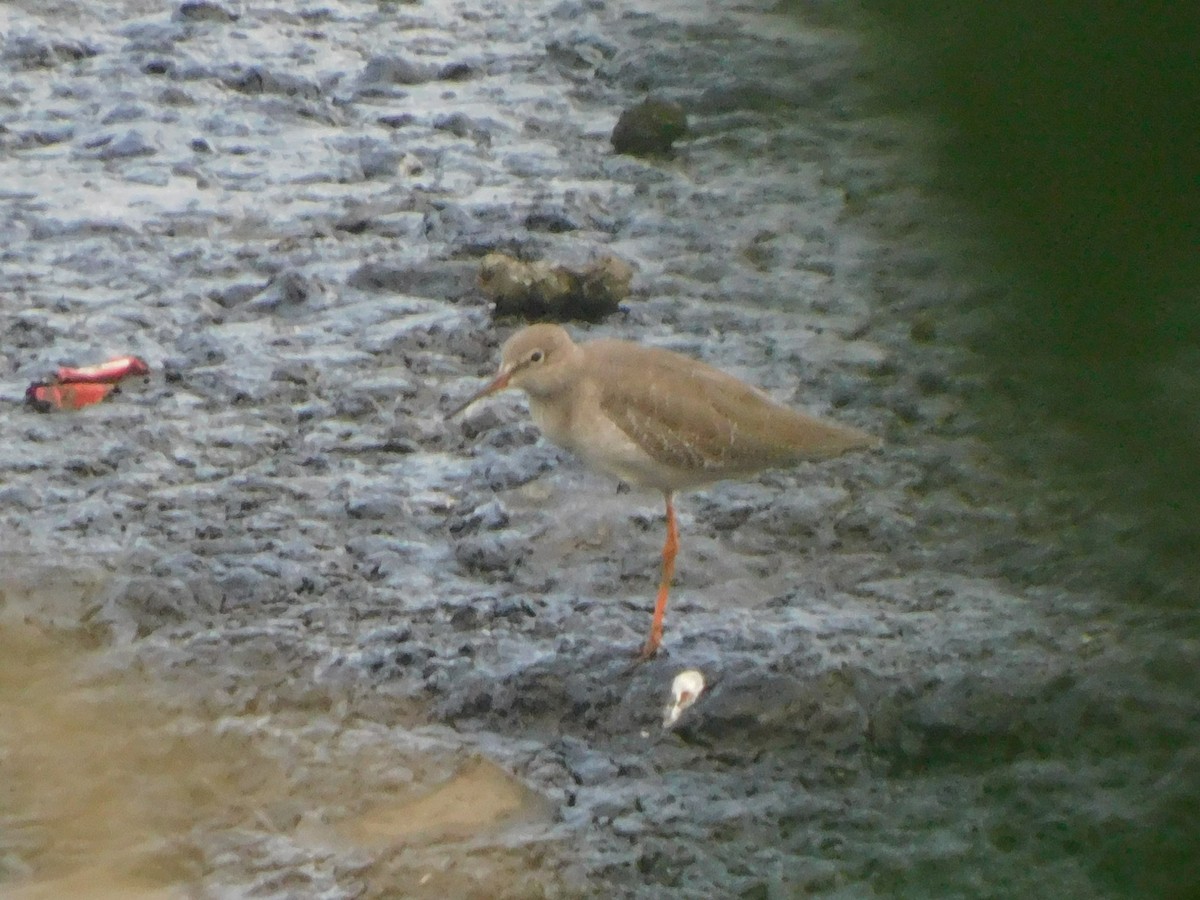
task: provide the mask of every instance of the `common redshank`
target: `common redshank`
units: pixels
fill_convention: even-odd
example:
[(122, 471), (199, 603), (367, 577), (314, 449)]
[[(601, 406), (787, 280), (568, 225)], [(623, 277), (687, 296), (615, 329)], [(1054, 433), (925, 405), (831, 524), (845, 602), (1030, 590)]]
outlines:
[(639, 487), (661, 490), (665, 500), (667, 533), (662, 552), (661, 575), (650, 632), (639, 656), (651, 658), (661, 646), (664, 619), (679, 543), (674, 498), (676, 492), (803, 461), (829, 458), (847, 451), (878, 446), (879, 439), (857, 428), (827, 421), (781, 405), (760, 390), (705, 363), (671, 351), (608, 338), (576, 344), (562, 326), (537, 323), (517, 331), (502, 347), (500, 366), (494, 379), (448, 415), (453, 417), (478, 400), (510, 387), (526, 392), (534, 421), (550, 440), (581, 457), (588, 466)]

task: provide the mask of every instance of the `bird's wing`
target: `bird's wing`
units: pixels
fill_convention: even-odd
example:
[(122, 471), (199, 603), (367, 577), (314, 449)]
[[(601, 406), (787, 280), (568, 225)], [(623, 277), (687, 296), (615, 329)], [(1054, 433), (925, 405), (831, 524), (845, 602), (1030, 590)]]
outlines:
[(715, 474), (754, 470), (783, 463), (795, 455), (783, 444), (771, 438), (770, 418), (792, 414), (759, 390), (704, 363), (663, 350), (622, 343), (617, 353), (602, 345), (595, 361), (600, 375), (600, 405), (606, 415), (649, 456), (662, 464)]
[(807, 459), (822, 459), (853, 449), (877, 446), (878, 439), (858, 429), (825, 420), (777, 403), (760, 390), (705, 363), (666, 350), (627, 343), (599, 341), (590, 343), (601, 386), (600, 405), (608, 417), (649, 456), (664, 465), (684, 466), (698, 472), (733, 474), (784, 465)]

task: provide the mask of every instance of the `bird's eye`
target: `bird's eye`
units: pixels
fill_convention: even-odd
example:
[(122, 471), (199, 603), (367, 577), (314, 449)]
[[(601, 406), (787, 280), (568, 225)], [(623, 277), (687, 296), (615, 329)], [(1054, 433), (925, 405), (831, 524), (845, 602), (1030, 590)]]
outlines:
[(536, 349), (530, 354), (529, 359), (531, 363), (539, 363), (544, 359), (544, 354), (542, 350)]

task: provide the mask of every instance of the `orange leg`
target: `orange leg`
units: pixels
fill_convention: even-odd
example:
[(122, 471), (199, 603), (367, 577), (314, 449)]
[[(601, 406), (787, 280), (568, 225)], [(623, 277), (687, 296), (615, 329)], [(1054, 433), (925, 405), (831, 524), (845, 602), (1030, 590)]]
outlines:
[(673, 494), (665, 494), (667, 534), (662, 553), (662, 571), (650, 633), (639, 656), (643, 659), (648, 659), (655, 655), (661, 643), (664, 617), (674, 572), (674, 565), (679, 546), (677, 522), (673, 504)]

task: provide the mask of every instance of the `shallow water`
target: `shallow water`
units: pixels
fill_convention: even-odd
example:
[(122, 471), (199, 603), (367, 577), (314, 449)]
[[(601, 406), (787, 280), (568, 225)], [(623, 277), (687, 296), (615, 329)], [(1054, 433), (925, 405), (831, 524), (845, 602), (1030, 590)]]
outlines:
[[(196, 896), (190, 888), (213, 867), (211, 838), (218, 833), (259, 832), (261, 841), (281, 836), (314, 855), (368, 848), (374, 853), (433, 840), (452, 847), (512, 825), (544, 820), (549, 811), (543, 801), (491, 761), (465, 757), (447, 769), (445, 753), (391, 753), (386, 745), (324, 732), (316, 741), (298, 724), (270, 716), (231, 716), (212, 712), (218, 704), (150, 675), (119, 651), (97, 643), (84, 629), (47, 626), (43, 612), (73, 604), (61, 583), (41, 591), (24, 584), (0, 592), (0, 840), (6, 865), (0, 869), (4, 897), (26, 900), (61, 898), (167, 898)], [(431, 870), (420, 888), (453, 885), (453, 879)]]

